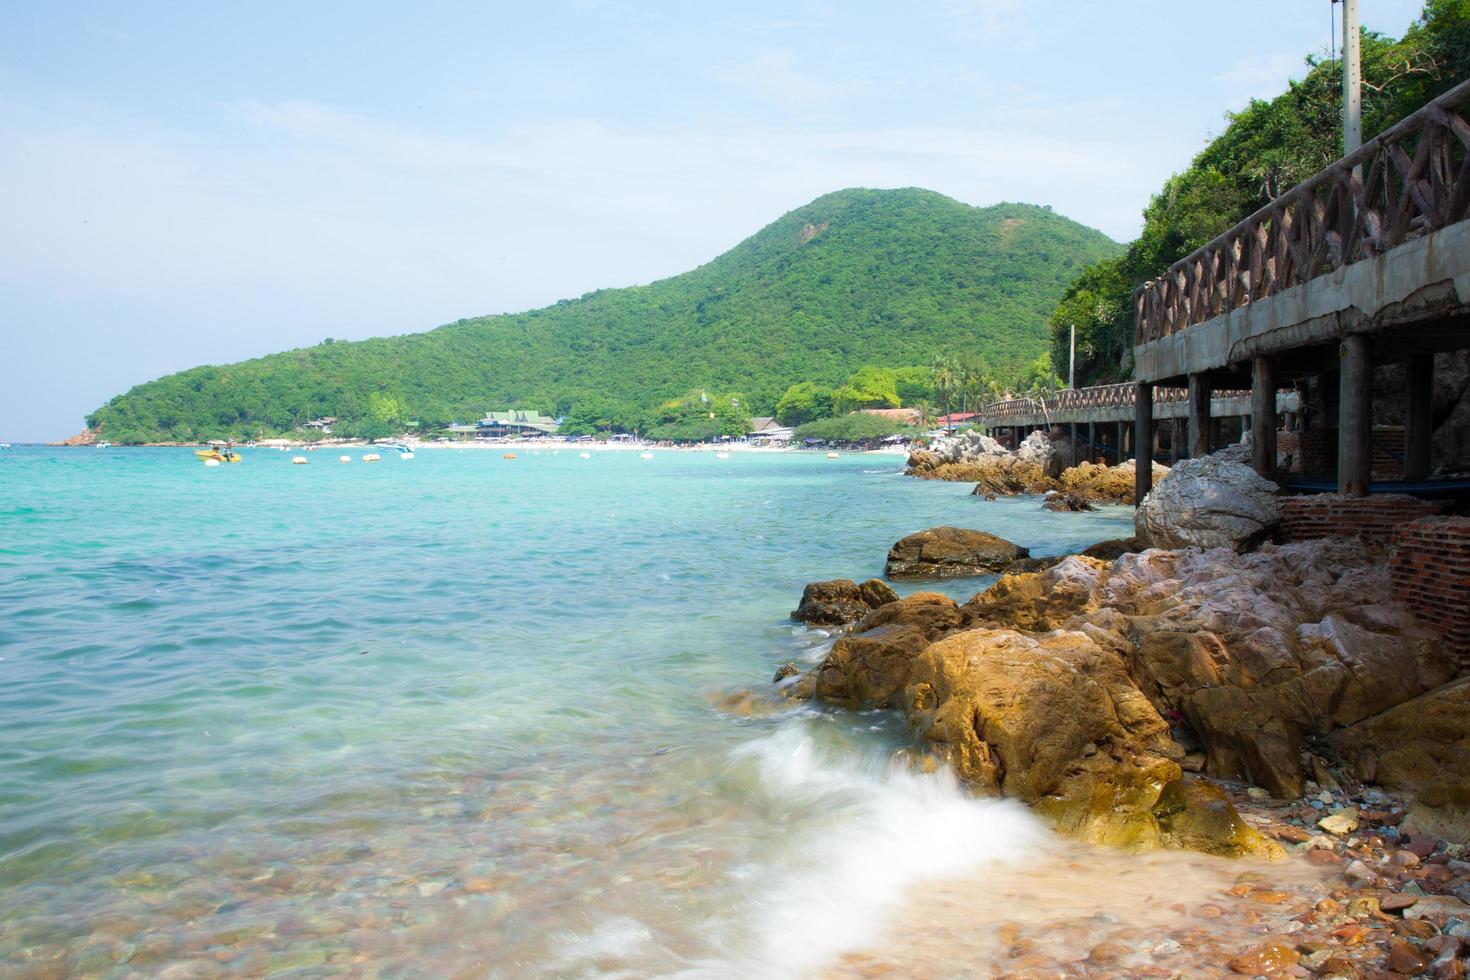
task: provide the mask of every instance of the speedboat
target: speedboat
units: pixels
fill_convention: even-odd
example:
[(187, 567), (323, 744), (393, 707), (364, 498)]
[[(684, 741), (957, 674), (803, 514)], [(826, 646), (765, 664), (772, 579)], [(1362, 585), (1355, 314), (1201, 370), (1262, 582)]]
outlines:
[(218, 463), (224, 462), (235, 463), (241, 462), (243, 457), (237, 452), (231, 449), (221, 450), (214, 448), (204, 450), (196, 450), (195, 455), (201, 460), (207, 463), (211, 461)]

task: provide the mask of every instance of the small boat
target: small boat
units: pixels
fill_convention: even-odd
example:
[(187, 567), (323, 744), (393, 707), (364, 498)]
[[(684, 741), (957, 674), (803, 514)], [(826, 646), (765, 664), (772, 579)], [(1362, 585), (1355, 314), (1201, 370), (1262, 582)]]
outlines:
[(840, 454), (836, 452), (829, 452), (826, 454), (826, 458), (831, 459), (835, 459), (839, 458)]
[(194, 455), (208, 464), (212, 462), (216, 464), (223, 462), (237, 463), (242, 461), (242, 457), (239, 453), (229, 449), (222, 451), (218, 449), (213, 448), (206, 450), (197, 450)]
[(591, 459), (591, 454), (587, 452), (579, 452), (579, 458), (584, 459)]
[(344, 464), (349, 463), (353, 460), (349, 455), (340, 455), (339, 458), (339, 462)]
[(100, 441), (95, 444), (95, 448), (103, 449), (107, 448), (111, 448), (113, 444), (107, 441)]
[(291, 465), (307, 465), (308, 461), (306, 457), (302, 456), (294, 456), (291, 461)]
[(367, 463), (377, 462), (381, 460), (381, 455), (376, 453), (368, 453), (361, 456), (361, 461)]
[(502, 455), (502, 458), (508, 460), (513, 460), (517, 458), (516, 454), (512, 452), (507, 452)]
[(644, 452), (640, 454), (640, 459), (649, 460), (653, 459), (654, 455), (650, 452)]
[(0, 450), (8, 449), (12, 448), (11, 443), (5, 442), (0, 442)]
[(730, 453), (725, 451), (720, 451), (715, 454), (715, 459), (730, 459)]

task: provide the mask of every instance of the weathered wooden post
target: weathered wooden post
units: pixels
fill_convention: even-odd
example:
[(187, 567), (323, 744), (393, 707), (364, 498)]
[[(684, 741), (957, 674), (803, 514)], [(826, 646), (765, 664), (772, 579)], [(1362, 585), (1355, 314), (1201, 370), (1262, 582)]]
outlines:
[(1276, 463), (1276, 383), (1274, 362), (1268, 357), (1258, 355), (1253, 358), (1252, 371), (1252, 398), (1251, 455), (1253, 468), (1263, 476), (1274, 471)]
[(1338, 404), (1338, 492), (1349, 496), (1364, 497), (1370, 493), (1371, 469), (1371, 356), (1367, 338), (1362, 335), (1349, 335), (1342, 340), (1340, 347), (1340, 386)]
[(1154, 444), (1152, 403), (1153, 385), (1147, 382), (1138, 382), (1136, 388), (1134, 444), (1136, 451), (1135, 497), (1136, 505), (1141, 503), (1152, 487), (1152, 455), (1151, 448)]
[(1428, 478), (1431, 464), (1432, 408), (1434, 385), (1434, 360), (1432, 354), (1415, 354), (1405, 360), (1405, 439), (1404, 478), (1408, 481), (1420, 481)]
[(1209, 454), (1209, 436), (1211, 385), (1209, 378), (1203, 374), (1198, 373), (1189, 375), (1188, 382), (1188, 458), (1201, 458)]

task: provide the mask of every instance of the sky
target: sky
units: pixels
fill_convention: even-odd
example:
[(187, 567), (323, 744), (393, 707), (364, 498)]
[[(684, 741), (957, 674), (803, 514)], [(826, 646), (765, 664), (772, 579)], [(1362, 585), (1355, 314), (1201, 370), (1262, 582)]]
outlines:
[[(13, 0), (0, 8), (0, 441), (54, 440), (81, 430), (85, 414), (137, 383), (203, 363), (222, 363), (313, 343), (419, 331), (463, 317), (528, 309), (602, 288), (648, 283), (701, 265), (786, 212), (841, 187), (927, 187), (976, 206), (1015, 200), (1044, 205), (1126, 242), (1138, 232), (1146, 199), (1223, 127), (1227, 111), (1278, 93), (1329, 40), (1329, 0), (934, 0), (906, 2), (560, 0), (381, 3), (370, 0), (238, 4)], [(1361, 0), (1363, 26), (1398, 37), (1419, 12), (1419, 0)]]

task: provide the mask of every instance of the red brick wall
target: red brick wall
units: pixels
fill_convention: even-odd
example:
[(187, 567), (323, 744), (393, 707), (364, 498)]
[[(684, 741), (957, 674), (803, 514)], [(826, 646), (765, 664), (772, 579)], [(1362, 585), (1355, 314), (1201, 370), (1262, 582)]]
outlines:
[(1338, 430), (1334, 427), (1309, 429), (1300, 433), (1300, 469), (1305, 475), (1319, 477), (1330, 477), (1336, 474), (1337, 458)]
[[(1313, 428), (1300, 433), (1299, 450), (1301, 463), (1299, 469), (1306, 475), (1320, 477), (1332, 477), (1336, 475), (1338, 452), (1338, 428)], [(1373, 477), (1392, 480), (1402, 478), (1402, 462), (1405, 442), (1403, 426), (1379, 426), (1373, 428), (1370, 466)]]
[(1470, 517), (1426, 517), (1401, 525), (1394, 536), (1394, 548), (1390, 561), (1390, 572), (1396, 600), (1412, 610), (1425, 626), (1444, 636), (1447, 645), (1461, 655), (1462, 661), (1470, 659)]
[(1370, 467), (1373, 477), (1392, 480), (1403, 479), (1403, 466), (1402, 462), (1405, 446), (1405, 429), (1401, 426), (1382, 426), (1373, 428), (1373, 438)]
[(1291, 542), (1333, 536), (1356, 536), (1376, 544), (1387, 546), (1393, 542), (1395, 531), (1401, 525), (1439, 512), (1438, 505), (1406, 495), (1384, 494), (1360, 498), (1332, 494), (1287, 497), (1282, 500), (1283, 520), (1277, 535), (1280, 541)]

